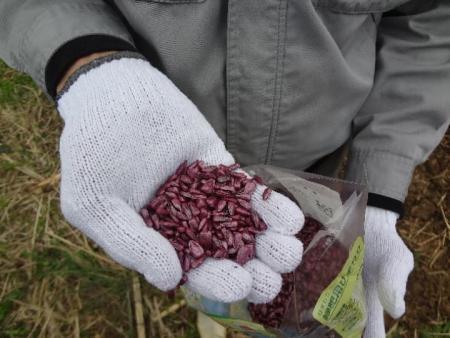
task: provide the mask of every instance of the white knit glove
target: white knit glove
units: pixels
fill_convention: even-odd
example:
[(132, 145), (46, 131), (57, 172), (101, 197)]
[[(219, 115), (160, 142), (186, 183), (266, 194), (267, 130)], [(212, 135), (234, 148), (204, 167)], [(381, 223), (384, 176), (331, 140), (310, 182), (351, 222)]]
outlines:
[[(60, 149), (62, 176), (61, 189), (61, 208), (67, 220), (96, 242), (117, 262), (144, 275), (147, 281), (163, 291), (173, 289), (180, 281), (182, 270), (174, 248), (162, 235), (145, 225), (137, 211), (154, 196), (157, 189), (184, 160), (190, 162), (200, 159), (211, 165), (235, 163), (233, 158), (208, 122), (189, 99), (179, 91), (168, 78), (143, 59), (125, 57), (100, 64), (77, 77), (58, 100), (58, 109), (66, 124), (60, 141)], [(298, 207), (284, 196), (273, 192), (268, 201), (261, 201), (262, 186), (253, 193), (252, 205), (268, 226), (268, 230), (257, 237), (256, 248), (257, 259), (250, 261), (243, 267), (229, 260), (207, 259), (200, 267), (189, 272), (187, 287), (213, 300), (229, 302), (245, 298), (256, 303), (271, 301), (281, 289), (281, 273), (292, 271), (300, 262), (303, 250), (302, 243), (293, 236), (303, 227), (304, 216)]]
[(368, 318), (364, 338), (382, 338), (386, 336), (385, 333), (383, 309), (387, 311), (393, 318), (397, 318), (403, 315), (405, 311), (405, 303), (404, 299), (408, 275), (412, 271), (414, 264), (413, 256), (398, 234), (395, 227), (398, 218), (398, 214), (394, 212), (374, 207), (369, 206), (366, 211), (365, 220), (365, 243), (366, 247), (364, 269), (364, 284), (366, 292), (366, 298), (368, 309)]

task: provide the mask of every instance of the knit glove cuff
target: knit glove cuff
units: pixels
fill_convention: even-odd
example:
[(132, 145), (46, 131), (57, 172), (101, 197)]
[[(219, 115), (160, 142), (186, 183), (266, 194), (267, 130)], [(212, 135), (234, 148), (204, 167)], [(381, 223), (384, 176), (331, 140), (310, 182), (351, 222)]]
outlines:
[(128, 51), (120, 51), (115, 53), (105, 56), (100, 57), (80, 67), (70, 75), (66, 82), (60, 91), (55, 97), (55, 101), (58, 102), (63, 95), (68, 92), (71, 87), (79, 78), (81, 76), (87, 73), (93, 69), (98, 67), (106, 63), (124, 58), (139, 59), (146, 60), (142, 54), (136, 52)]

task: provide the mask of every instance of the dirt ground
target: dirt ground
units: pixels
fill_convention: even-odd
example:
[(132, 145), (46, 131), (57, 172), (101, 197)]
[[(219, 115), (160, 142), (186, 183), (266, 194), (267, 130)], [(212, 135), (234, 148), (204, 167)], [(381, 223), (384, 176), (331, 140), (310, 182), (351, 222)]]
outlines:
[[(113, 262), (94, 244), (65, 222), (58, 208), (59, 165), (58, 160), (58, 139), (62, 124), (53, 107), (28, 78), (9, 69), (0, 62), (0, 337), (137, 337), (136, 318), (140, 318), (147, 337), (198, 337), (195, 325), (195, 313), (188, 308), (180, 295), (172, 299), (152, 288), (135, 274), (122, 268)], [(398, 226), (400, 234), (414, 253), (416, 266), (408, 285), (406, 316), (397, 321), (389, 321), (389, 337), (450, 337), (449, 209), (450, 189), (450, 133), (445, 138), (426, 163), (417, 168), (406, 204), (407, 214)], [(142, 315), (138, 304), (142, 304)]]

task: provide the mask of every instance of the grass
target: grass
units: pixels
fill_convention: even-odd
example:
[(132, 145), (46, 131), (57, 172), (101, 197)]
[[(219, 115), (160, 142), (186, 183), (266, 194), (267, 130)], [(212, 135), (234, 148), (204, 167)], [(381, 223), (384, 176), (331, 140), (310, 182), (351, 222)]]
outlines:
[[(0, 337), (136, 337), (136, 305), (142, 302), (145, 329), (148, 337), (197, 337), (194, 312), (186, 307), (180, 295), (172, 299), (152, 288), (135, 274), (122, 268), (113, 262), (94, 244), (65, 222), (59, 211), (58, 190), (59, 181), (58, 140), (62, 125), (52, 105), (27, 76), (15, 72), (0, 62)], [(450, 275), (448, 269), (449, 254), (448, 249), (450, 230), (448, 211), (450, 135), (447, 135), (439, 147), (427, 162), (416, 170), (407, 203), (407, 215), (399, 225), (400, 234), (415, 253), (416, 267), (409, 284), (407, 299), (408, 308), (405, 316), (397, 321), (389, 321), (390, 337), (450, 337), (450, 302), (449, 295)]]

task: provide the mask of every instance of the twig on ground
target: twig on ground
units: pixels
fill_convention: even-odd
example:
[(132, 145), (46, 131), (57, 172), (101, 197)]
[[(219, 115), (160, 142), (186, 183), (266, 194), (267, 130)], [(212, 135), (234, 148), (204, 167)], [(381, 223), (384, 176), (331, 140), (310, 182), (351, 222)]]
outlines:
[(141, 288), (140, 286), (139, 277), (134, 272), (132, 280), (133, 289), (134, 303), (135, 312), (136, 326), (137, 337), (140, 338), (144, 338), (146, 337), (143, 311), (142, 298)]

